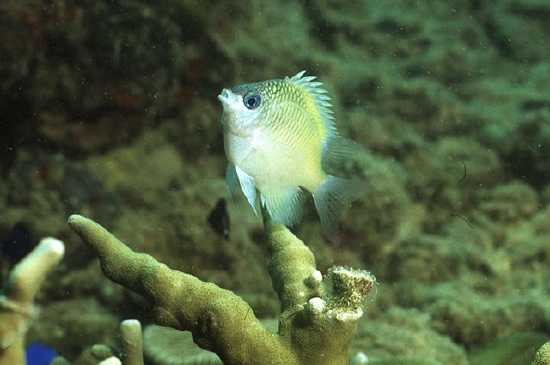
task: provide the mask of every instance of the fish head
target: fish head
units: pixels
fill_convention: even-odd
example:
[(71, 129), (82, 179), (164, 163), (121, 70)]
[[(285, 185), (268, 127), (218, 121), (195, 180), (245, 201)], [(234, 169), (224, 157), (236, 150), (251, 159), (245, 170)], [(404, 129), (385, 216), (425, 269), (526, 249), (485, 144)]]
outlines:
[(270, 81), (238, 85), (231, 88), (224, 88), (218, 98), (221, 102), (223, 106), (223, 115), (222, 122), (224, 125), (225, 131), (240, 136), (245, 137), (251, 135), (262, 122), (269, 107), (269, 102), (272, 97), (274, 89), (272, 85), (274, 83)]

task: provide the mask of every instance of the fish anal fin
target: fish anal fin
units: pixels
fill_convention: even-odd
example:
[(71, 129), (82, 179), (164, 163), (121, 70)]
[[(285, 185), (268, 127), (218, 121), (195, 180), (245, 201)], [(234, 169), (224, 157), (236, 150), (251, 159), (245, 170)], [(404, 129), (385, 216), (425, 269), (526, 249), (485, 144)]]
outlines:
[(269, 194), (267, 195), (261, 194), (261, 205), (264, 206), (274, 222), (281, 223), (287, 226), (291, 226), (301, 220), (302, 216), (302, 190), (298, 187), (294, 187), (282, 193), (276, 194)]

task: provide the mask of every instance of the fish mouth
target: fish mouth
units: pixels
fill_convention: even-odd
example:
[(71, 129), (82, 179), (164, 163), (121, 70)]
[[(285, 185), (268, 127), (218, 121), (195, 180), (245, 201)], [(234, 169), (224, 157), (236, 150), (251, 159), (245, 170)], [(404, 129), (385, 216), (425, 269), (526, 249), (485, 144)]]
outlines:
[(228, 104), (229, 102), (229, 98), (231, 93), (229, 89), (224, 88), (220, 94), (219, 96), (218, 94), (218, 100), (219, 100), (224, 104)]

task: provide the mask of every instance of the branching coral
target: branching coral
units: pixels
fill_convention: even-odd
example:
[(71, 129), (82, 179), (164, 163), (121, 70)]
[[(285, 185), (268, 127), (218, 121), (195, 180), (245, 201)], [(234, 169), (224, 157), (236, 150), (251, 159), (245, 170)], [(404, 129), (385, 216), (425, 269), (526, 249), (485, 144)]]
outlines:
[[(102, 344), (96, 344), (82, 352), (79, 358), (73, 363), (81, 365), (87, 364), (100, 365), (144, 365), (143, 352), (143, 339), (140, 321), (133, 319), (129, 319), (121, 322), (119, 329), (119, 335), (121, 343), (120, 351), (117, 351), (114, 347)], [(71, 365), (71, 363), (62, 356), (57, 356), (49, 365)]]
[(10, 273), (0, 293), (0, 365), (25, 365), (24, 347), (25, 335), (30, 324), (31, 319), (37, 311), (34, 304), (34, 298), (46, 276), (49, 271), (59, 263), (64, 253), (64, 244), (59, 240), (52, 238), (43, 238), (37, 247), (17, 264)]
[(272, 257), (269, 269), (274, 289), (278, 294), (281, 304), (278, 334), (274, 334), (267, 330), (254, 315), (249, 305), (234, 293), (185, 273), (172, 270), (149, 255), (134, 252), (97, 223), (78, 215), (72, 215), (69, 219), (69, 225), (84, 241), (93, 248), (99, 257), (104, 274), (110, 279), (145, 297), (152, 305), (155, 320), (158, 324), (192, 332), (194, 340), (199, 346), (216, 353), (226, 365), (250, 365), (260, 363), (266, 365), (346, 365), (347, 349), (355, 334), (357, 322), (363, 314), (362, 303), (376, 280), (368, 272), (340, 267), (331, 268), (325, 280), (316, 268), (313, 253), (284, 226), (272, 223), (268, 217), (264, 217), (267, 244)]
[(144, 365), (143, 356), (143, 342), (141, 325), (139, 321), (131, 319), (122, 322), (120, 326), (120, 335), (122, 346), (123, 361), (124, 365)]
[(550, 365), (550, 341), (548, 341), (538, 350), (533, 361), (531, 365)]

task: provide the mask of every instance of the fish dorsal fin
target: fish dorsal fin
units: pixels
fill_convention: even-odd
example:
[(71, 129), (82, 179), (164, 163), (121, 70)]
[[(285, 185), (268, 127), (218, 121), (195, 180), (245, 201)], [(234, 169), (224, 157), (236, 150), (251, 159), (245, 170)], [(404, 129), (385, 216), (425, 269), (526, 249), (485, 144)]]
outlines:
[(307, 91), (313, 100), (320, 114), (321, 120), (328, 133), (332, 135), (336, 133), (336, 128), (333, 121), (333, 113), (331, 109), (332, 105), (330, 102), (331, 98), (327, 95), (328, 93), (322, 86), (322, 82), (314, 81), (317, 77), (313, 76), (307, 76), (303, 77), (306, 71), (304, 70), (291, 77), (286, 76), (285, 81), (294, 83)]

